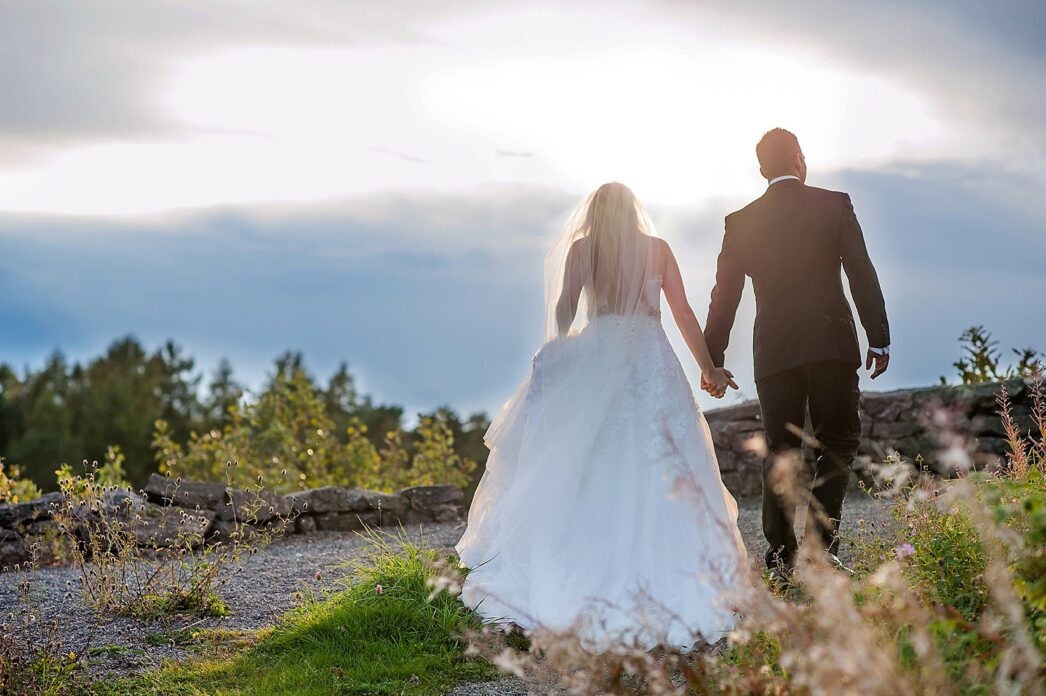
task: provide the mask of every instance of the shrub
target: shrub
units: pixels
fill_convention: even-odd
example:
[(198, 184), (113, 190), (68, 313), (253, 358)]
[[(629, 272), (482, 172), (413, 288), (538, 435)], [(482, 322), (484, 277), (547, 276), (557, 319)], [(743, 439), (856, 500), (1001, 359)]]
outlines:
[[(219, 541), (203, 544), (211, 519), (204, 511), (152, 505), (144, 500), (144, 493), (100, 484), (97, 465), (89, 467), (84, 475), (75, 475), (66, 467), (58, 472), (63, 500), (52, 513), (61, 532), (76, 541), (68, 545), (72, 563), (79, 569), (81, 589), (86, 603), (108, 613), (145, 618), (181, 613), (209, 616), (224, 615), (228, 612), (219, 592), (227, 580), (227, 572), (238, 571), (238, 561), (279, 534), (285, 521), (277, 516), (261, 527), (247, 524), (263, 503), (261, 486), (246, 490), (248, 501)], [(178, 493), (176, 482), (172, 498)]]
[[(906, 535), (897, 541), (896, 546), (906, 558), (906, 572), (915, 585), (928, 593), (928, 600), (956, 609), (967, 621), (975, 621), (989, 600), (984, 575), (988, 559), (975, 525), (970, 519), (964, 504), (943, 510), (938, 507), (939, 498), (929, 497), (925, 499), (912, 498), (906, 505), (895, 505), (894, 510), (896, 515), (904, 524)], [(903, 551), (911, 548), (910, 555)]]
[(349, 485), (390, 491), (401, 487), (430, 483), (450, 483), (464, 487), (476, 465), (455, 453), (453, 435), (447, 423), (438, 418), (423, 418), (413, 447), (404, 443), (404, 435), (398, 429), (387, 434), (385, 449), (379, 451), (367, 437), (367, 428), (354, 418), (339, 436), (321, 394), (301, 369), (277, 373), (271, 386), (253, 404), (229, 407), (229, 422), (224, 428), (199, 435), (194, 432), (184, 448), (175, 441), (166, 422), (157, 421), (153, 442), (160, 471), (197, 480), (221, 480), (231, 460), (240, 464), (232, 473), (233, 485), (249, 485), (260, 478), (278, 482), (280, 491), (297, 490), (327, 485)]
[[(1041, 354), (1033, 348), (1011, 349), (1018, 362), (1003, 368), (1001, 355), (997, 348), (998, 342), (992, 339), (992, 334), (980, 325), (966, 329), (959, 338), (963, 353), (962, 357), (954, 363), (961, 384), (967, 385), (1009, 380), (1020, 377), (1030, 377), (1035, 371)], [(947, 380), (943, 375), (940, 380), (942, 385), (947, 384)]]
[(21, 473), (19, 467), (13, 466), (5, 473), (5, 463), (3, 457), (0, 457), (0, 504), (7, 503), (16, 503), (40, 497), (41, 491), (32, 481), (21, 478)]

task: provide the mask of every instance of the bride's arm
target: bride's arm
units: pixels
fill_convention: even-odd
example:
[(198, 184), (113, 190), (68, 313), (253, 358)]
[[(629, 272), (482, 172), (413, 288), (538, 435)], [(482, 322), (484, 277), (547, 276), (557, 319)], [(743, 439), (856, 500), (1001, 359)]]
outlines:
[(663, 289), (674, 319), (686, 343), (702, 371), (702, 378), (722, 391), (728, 386), (738, 389), (737, 384), (731, 379), (732, 375), (726, 370), (715, 366), (709, 352), (702, 328), (687, 298), (678, 264), (668, 244), (661, 240), (664, 268)]
[(581, 267), (580, 240), (577, 240), (569, 249), (566, 261), (561, 295), (557, 303), (556, 313), (558, 333), (562, 335), (568, 333), (576, 314), (581, 291), (582, 279)]

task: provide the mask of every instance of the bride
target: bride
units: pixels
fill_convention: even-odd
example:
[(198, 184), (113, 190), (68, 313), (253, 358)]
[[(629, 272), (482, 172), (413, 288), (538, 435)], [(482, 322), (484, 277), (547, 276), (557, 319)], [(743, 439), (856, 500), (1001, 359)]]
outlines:
[(620, 183), (607, 183), (584, 200), (554, 244), (546, 259), (547, 341), (534, 357), (531, 374), (498, 414), (485, 437), (491, 454), (469, 513), (467, 529), (456, 547), (463, 564), (471, 569), (463, 585), (462, 600), (485, 619), (524, 627), (577, 630), (589, 646), (600, 651), (619, 641), (651, 647), (657, 644), (690, 647), (698, 637), (712, 642), (733, 627), (734, 615), (727, 603), (744, 582), (746, 553), (736, 525), (737, 506), (721, 480), (708, 428), (660, 321), (661, 292), (706, 381), (720, 392), (735, 385), (729, 372), (712, 364), (700, 326), (686, 298), (679, 269), (668, 243), (654, 236), (653, 227), (631, 190)]

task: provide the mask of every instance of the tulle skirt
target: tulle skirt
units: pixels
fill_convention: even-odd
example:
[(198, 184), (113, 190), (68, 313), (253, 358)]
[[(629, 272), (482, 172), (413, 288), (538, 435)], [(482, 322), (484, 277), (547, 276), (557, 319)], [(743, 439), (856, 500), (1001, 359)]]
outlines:
[(698, 638), (713, 642), (734, 626), (737, 604), (747, 583), (746, 554), (737, 526), (737, 505), (722, 483), (709, 431), (678, 360), (656, 315), (627, 320), (610, 317), (595, 320), (579, 334), (549, 341), (535, 357), (531, 374), (500, 412), (486, 435), (491, 454), (470, 510), (467, 529), (456, 547), (462, 561), (470, 569), (461, 599), (488, 621), (511, 622), (526, 628), (577, 629), (589, 649), (602, 650), (621, 644), (691, 646)]

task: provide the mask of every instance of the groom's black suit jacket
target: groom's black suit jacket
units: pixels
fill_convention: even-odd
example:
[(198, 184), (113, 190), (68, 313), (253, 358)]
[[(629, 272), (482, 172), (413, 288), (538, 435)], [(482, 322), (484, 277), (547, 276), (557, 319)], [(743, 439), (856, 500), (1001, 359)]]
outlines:
[(845, 270), (853, 298), (871, 347), (883, 348), (891, 343), (883, 295), (848, 194), (807, 186), (792, 178), (771, 185), (759, 199), (726, 217), (725, 234), (705, 330), (708, 347), (715, 364), (721, 367), (746, 276), (752, 277), (756, 300), (754, 355), (756, 380), (802, 365), (825, 360), (839, 360), (859, 366), (862, 361), (853, 316), (843, 290), (840, 269)]

